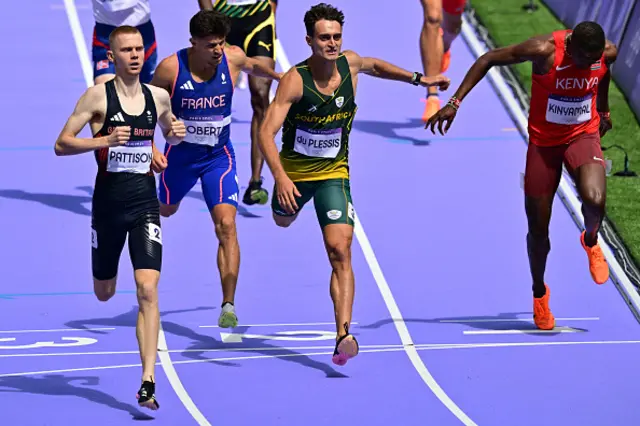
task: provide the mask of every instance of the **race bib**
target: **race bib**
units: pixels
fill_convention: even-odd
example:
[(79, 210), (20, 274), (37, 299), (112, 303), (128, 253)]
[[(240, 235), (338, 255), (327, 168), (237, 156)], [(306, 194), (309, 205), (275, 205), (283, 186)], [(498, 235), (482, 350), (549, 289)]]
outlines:
[(229, 5), (236, 6), (249, 5), (258, 3), (261, 0), (227, 0), (227, 4)]
[(225, 126), (228, 126), (231, 122), (231, 116), (213, 116), (211, 117), (204, 117), (206, 120), (189, 120), (183, 119), (186, 129), (187, 134), (184, 140), (191, 143), (205, 145), (214, 146), (218, 144), (220, 136)]
[(142, 141), (128, 141), (125, 145), (116, 147), (110, 147), (108, 152), (107, 167), (108, 172), (120, 173), (122, 172), (144, 174), (149, 172), (153, 154), (152, 149), (152, 143), (149, 139)]
[(134, 7), (138, 2), (138, 0), (99, 0), (103, 5), (104, 9), (110, 12), (114, 12), (129, 9)]
[(589, 121), (592, 117), (592, 113), (591, 109), (592, 103), (592, 99), (591, 95), (583, 97), (572, 97), (549, 95), (546, 113), (546, 120), (551, 123), (570, 125), (578, 124)]
[(341, 136), (342, 128), (323, 130), (307, 130), (298, 128), (296, 131), (294, 151), (304, 155), (312, 157), (331, 158), (335, 158), (339, 152), (341, 147)]

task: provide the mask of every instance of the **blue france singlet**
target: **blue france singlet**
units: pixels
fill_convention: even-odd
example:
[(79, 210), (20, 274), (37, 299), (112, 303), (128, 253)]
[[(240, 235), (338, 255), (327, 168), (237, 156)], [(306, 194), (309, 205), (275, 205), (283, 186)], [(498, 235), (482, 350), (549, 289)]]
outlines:
[(178, 65), (178, 74), (171, 99), (173, 112), (176, 117), (184, 122), (186, 129), (186, 135), (183, 142), (213, 147), (215, 151), (220, 150), (229, 144), (230, 138), (231, 110), (233, 91), (233, 85), (227, 62), (227, 58), (224, 52), (221, 62), (217, 67), (215, 75), (209, 80), (201, 83), (194, 80), (189, 69), (187, 48), (177, 51)]

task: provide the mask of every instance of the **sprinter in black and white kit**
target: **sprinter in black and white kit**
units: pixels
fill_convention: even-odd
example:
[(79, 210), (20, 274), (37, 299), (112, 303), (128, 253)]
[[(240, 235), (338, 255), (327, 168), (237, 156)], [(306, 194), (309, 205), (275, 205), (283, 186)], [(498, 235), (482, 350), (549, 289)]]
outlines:
[[(55, 144), (55, 153), (60, 156), (94, 152), (98, 166), (92, 205), (92, 221), (91, 238), (94, 291), (99, 301), (108, 301), (115, 293), (119, 261), (127, 237), (137, 290), (139, 310), (136, 332), (142, 363), (142, 384), (137, 395), (139, 405), (154, 410), (159, 408), (155, 393), (154, 368), (156, 362), (159, 327), (159, 317), (157, 289), (162, 263), (162, 239), (159, 215), (159, 205), (153, 171), (161, 172), (167, 165), (152, 161), (152, 148), (156, 123), (160, 126), (168, 143), (179, 144), (185, 135), (185, 125), (172, 115), (169, 95), (162, 89), (140, 83), (139, 77), (144, 61), (144, 48), (142, 36), (134, 26), (120, 26), (110, 34), (108, 56), (115, 66), (116, 78), (91, 87), (82, 95)], [(89, 122), (94, 138), (80, 138), (76, 137)]]

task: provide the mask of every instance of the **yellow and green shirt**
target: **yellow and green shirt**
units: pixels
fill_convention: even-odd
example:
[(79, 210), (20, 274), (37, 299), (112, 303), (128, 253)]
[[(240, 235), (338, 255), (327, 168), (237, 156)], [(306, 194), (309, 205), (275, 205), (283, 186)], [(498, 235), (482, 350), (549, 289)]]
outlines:
[(348, 152), (349, 136), (357, 108), (354, 96), (353, 84), (348, 62), (345, 56), (341, 55), (336, 62), (341, 79), (340, 87), (330, 96), (324, 95), (317, 89), (309, 68), (305, 61), (296, 65), (296, 69), (303, 79), (303, 94), (301, 99), (291, 106), (283, 126), (280, 159), (284, 169), (292, 181), (308, 181), (338, 178), (349, 178)]

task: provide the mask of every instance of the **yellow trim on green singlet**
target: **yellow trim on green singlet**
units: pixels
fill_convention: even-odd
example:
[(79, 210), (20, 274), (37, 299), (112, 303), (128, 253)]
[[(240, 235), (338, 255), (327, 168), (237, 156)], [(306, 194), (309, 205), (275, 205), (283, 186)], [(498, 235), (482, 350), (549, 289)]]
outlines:
[[(253, 37), (261, 30), (271, 24), (275, 29), (275, 18), (273, 13), (271, 12), (268, 18), (255, 27), (244, 40), (243, 49), (245, 52), (248, 50), (248, 46)], [(269, 48), (265, 46), (268, 50), (273, 49), (275, 58), (275, 46), (276, 48), (275, 39), (275, 31), (273, 31), (273, 35), (271, 43), (271, 47)]]
[(213, 8), (232, 18), (242, 18), (250, 16), (263, 11), (270, 7), (270, 3), (269, 0), (259, 0), (256, 4), (242, 5), (238, 5), (236, 6), (227, 4), (227, 0), (213, 0)]

